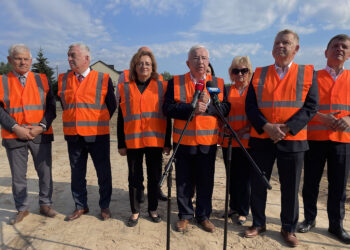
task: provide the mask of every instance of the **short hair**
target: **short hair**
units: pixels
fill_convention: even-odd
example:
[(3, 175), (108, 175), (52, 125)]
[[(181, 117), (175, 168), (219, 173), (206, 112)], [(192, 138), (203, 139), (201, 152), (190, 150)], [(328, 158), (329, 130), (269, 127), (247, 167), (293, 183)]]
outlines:
[(335, 40), (339, 40), (343, 41), (346, 40), (350, 41), (350, 37), (348, 35), (344, 34), (339, 34), (331, 38), (327, 45), (327, 50), (328, 50), (331, 43)]
[(294, 31), (289, 29), (285, 29), (280, 31), (276, 34), (275, 39), (280, 35), (283, 35), (292, 34), (297, 42), (298, 45), (299, 43), (299, 38), (298, 34)]
[(228, 70), (228, 71), (231, 81), (233, 81), (232, 76), (232, 69), (238, 66), (246, 65), (249, 70), (249, 76), (248, 81), (249, 83), (251, 79), (253, 74), (253, 70), (251, 62), (249, 56), (237, 56), (233, 58), (231, 65)]
[(89, 48), (86, 44), (77, 42), (78, 43), (74, 43), (69, 46), (69, 51), (72, 48), (77, 46), (82, 50), (86, 51), (87, 54), (90, 59), (91, 59), (90, 49)]
[(214, 76), (215, 76), (215, 72), (213, 67), (209, 61), (208, 67), (211, 69), (211, 75)]
[(135, 54), (133, 56), (130, 62), (129, 77), (130, 81), (136, 81), (137, 77), (137, 73), (136, 70), (137, 64), (143, 55), (144, 56), (148, 56), (151, 58), (152, 64), (152, 69), (151, 78), (155, 80), (159, 79), (158, 78), (157, 68), (157, 64), (154, 56), (152, 52), (148, 51), (140, 50), (142, 51), (139, 51)]
[(15, 54), (21, 51), (29, 52), (30, 58), (32, 58), (31, 52), (29, 48), (24, 44), (13, 44), (13, 46), (12, 44), (8, 50), (8, 56), (11, 58), (13, 58), (14, 54)]
[(203, 45), (197, 44), (199, 45), (196, 45), (192, 46), (188, 52), (188, 59), (189, 59), (191, 55), (192, 55), (195, 50), (202, 48), (206, 50), (208, 54), (208, 59), (209, 57), (209, 52), (207, 48)]

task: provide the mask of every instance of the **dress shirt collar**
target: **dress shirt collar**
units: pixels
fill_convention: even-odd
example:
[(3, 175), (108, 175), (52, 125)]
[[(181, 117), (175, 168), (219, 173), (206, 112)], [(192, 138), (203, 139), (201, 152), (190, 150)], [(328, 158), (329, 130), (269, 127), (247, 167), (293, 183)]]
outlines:
[[(198, 81), (195, 79), (191, 73), (190, 71), (190, 73), (191, 81), (196, 85)], [(205, 83), (206, 78), (206, 73), (202, 79)]]
[(326, 64), (325, 70), (330, 74), (334, 81), (336, 81), (337, 78), (343, 73), (344, 69), (344, 68), (343, 66), (342, 71), (341, 69), (337, 75), (336, 72), (333, 68), (332, 68), (327, 65)]
[(85, 71), (81, 74), (76, 73), (74, 74), (78, 77), (80, 75), (82, 75), (85, 79), (90, 72), (91, 71), (89, 67), (88, 67), (86, 71)]
[(278, 65), (275, 64), (275, 68), (276, 72), (279, 76), (281, 80), (282, 80), (287, 73), (293, 62), (290, 62), (288, 66), (283, 69), (283, 68), (278, 66)]
[(27, 72), (23, 75), (21, 75), (15, 71), (13, 69), (12, 73), (18, 78), (21, 76), (23, 76), (27, 79), (29, 72)]

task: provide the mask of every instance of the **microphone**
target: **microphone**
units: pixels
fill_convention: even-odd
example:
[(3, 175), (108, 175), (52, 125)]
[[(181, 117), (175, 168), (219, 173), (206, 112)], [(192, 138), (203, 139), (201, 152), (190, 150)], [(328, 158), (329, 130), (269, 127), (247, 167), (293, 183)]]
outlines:
[(199, 80), (197, 84), (195, 86), (195, 91), (192, 102), (191, 103), (192, 108), (195, 109), (196, 105), (197, 105), (198, 99), (200, 95), (204, 88), (204, 82), (203, 80)]
[(219, 88), (214, 85), (216, 84), (212, 81), (208, 81), (206, 84), (206, 86), (211, 98), (212, 99), (214, 104), (219, 104), (220, 102), (218, 96), (219, 93), (221, 92)]

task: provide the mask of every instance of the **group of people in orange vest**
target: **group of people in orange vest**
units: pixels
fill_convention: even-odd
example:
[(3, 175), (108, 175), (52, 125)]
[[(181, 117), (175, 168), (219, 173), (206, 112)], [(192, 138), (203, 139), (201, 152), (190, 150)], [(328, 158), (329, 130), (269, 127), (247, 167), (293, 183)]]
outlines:
[[(218, 111), (223, 114), (262, 172), (270, 179), (273, 166), (276, 160), (281, 188), (281, 235), (287, 245), (293, 248), (299, 244), (295, 232), (307, 233), (315, 226), (319, 186), (326, 161), (329, 182), (327, 208), (329, 223), (328, 232), (346, 244), (350, 244), (350, 237), (343, 226), (345, 212), (346, 188), (350, 162), (350, 71), (344, 68), (344, 63), (350, 56), (350, 36), (343, 34), (333, 36), (325, 49), (326, 65), (324, 69), (316, 71), (312, 65), (298, 65), (293, 60), (299, 49), (299, 37), (294, 31), (286, 29), (278, 32), (274, 40), (272, 52), (274, 64), (264, 67), (257, 67), (254, 72), (248, 56), (236, 56), (227, 71), (233, 84), (225, 87), (223, 79), (216, 77), (210, 63), (209, 51), (203, 45), (196, 45), (190, 48), (186, 63), (190, 71), (165, 82), (157, 72), (157, 64), (151, 49), (142, 46), (132, 57), (129, 70), (125, 70), (119, 79), (116, 95), (109, 74), (90, 70), (90, 49), (83, 43), (72, 44), (68, 50), (68, 59), (71, 70), (58, 77), (58, 94), (63, 111), (62, 118), (64, 135), (67, 142), (71, 171), (71, 190), (76, 210), (65, 219), (70, 222), (89, 212), (85, 177), (88, 154), (90, 154), (97, 173), (100, 197), (101, 220), (111, 219), (110, 203), (112, 191), (112, 179), (110, 157), (110, 131), (109, 122), (115, 110), (119, 108), (117, 122), (118, 151), (121, 156), (126, 156), (129, 173), (128, 177), (131, 214), (125, 225), (132, 227), (137, 226), (144, 197), (143, 156), (146, 160), (148, 212), (151, 222), (159, 223), (162, 219), (157, 210), (161, 191), (159, 187), (162, 171), (163, 154), (170, 154), (172, 146), (180, 144), (175, 158), (176, 192), (179, 218), (174, 227), (178, 232), (186, 232), (193, 217), (206, 232), (215, 232), (215, 226), (210, 220), (214, 182), (215, 163), (218, 143), (222, 146), (226, 168), (231, 167), (230, 200), (229, 217), (241, 225), (245, 223), (251, 208), (252, 225), (245, 230), (244, 236), (248, 238), (256, 237), (266, 231), (266, 209), (267, 188), (251, 167), (239, 144), (233, 140), (231, 166), (227, 160), (229, 132), (218, 118)], [(0, 76), (0, 118), (2, 143), (6, 150), (12, 175), (12, 188), (17, 214), (10, 220), (11, 224), (19, 223), (29, 214), (26, 177), (28, 150), (31, 152), (39, 179), (39, 197), (40, 213), (48, 217), (54, 217), (57, 213), (52, 206), (52, 194), (53, 190), (51, 145), (53, 140), (52, 123), (56, 116), (56, 105), (51, 86), (45, 75), (31, 72), (32, 57), (29, 48), (22, 43), (10, 46), (8, 60), (13, 69), (10, 73)], [(299, 213), (298, 192), (303, 166), (304, 170), (304, 180), (302, 192), (304, 207), (304, 221), (298, 225)], [(210, 96), (206, 86), (209, 81), (219, 91), (216, 96)], [(188, 120), (188, 125), (180, 142), (180, 136)], [(192, 201), (194, 189), (196, 194), (195, 208)], [(198, 97), (198, 102), (193, 102), (194, 96)]]

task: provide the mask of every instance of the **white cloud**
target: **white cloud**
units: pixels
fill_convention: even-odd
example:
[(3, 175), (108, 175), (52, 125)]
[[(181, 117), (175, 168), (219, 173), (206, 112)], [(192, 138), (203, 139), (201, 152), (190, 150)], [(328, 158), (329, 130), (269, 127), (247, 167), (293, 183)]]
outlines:
[(300, 20), (307, 21), (311, 19), (315, 20), (320, 24), (321, 28), (328, 29), (343, 29), (350, 30), (350, 14), (349, 16), (350, 8), (350, 0), (336, 0), (328, 1), (310, 0), (304, 2), (301, 5), (299, 12)]
[(200, 20), (193, 28), (197, 30), (215, 33), (234, 34), (247, 34), (252, 33), (266, 29), (276, 22), (286, 18), (291, 11), (296, 7), (297, 0), (281, 0), (277, 1), (263, 0), (247, 0), (243, 1), (237, 0), (232, 0), (228, 1), (224, 0), (208, 0), (204, 5)]

